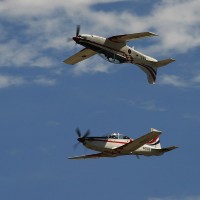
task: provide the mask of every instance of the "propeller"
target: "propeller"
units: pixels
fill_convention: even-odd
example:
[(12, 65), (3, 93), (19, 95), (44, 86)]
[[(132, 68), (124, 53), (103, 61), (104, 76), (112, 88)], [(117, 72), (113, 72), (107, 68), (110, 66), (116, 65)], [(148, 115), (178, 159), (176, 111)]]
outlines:
[(81, 133), (79, 127), (78, 129), (77, 127), (76, 132), (79, 138), (81, 137)]
[(84, 143), (86, 136), (87, 138), (90, 134), (90, 130), (87, 130), (82, 137), (81, 132), (79, 128), (76, 129), (76, 133), (78, 137), (77, 141), (78, 139), (78, 144), (77, 142), (74, 146), (74, 149), (78, 148), (77, 147), (80, 143)]
[(80, 25), (77, 25), (76, 28), (76, 36), (75, 36), (71, 38), (67, 38), (67, 42), (73, 41), (74, 39), (75, 43), (80, 33)]
[(76, 30), (76, 37), (78, 37), (80, 32), (80, 25), (77, 25)]

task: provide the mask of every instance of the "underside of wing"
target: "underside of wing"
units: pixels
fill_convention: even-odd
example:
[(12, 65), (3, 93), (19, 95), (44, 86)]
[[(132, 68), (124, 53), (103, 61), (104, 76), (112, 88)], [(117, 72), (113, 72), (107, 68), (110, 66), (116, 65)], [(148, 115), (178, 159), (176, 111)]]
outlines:
[(103, 153), (99, 153), (95, 154), (91, 154), (79, 156), (72, 157), (68, 157), (68, 159), (82, 159), (97, 158), (110, 157), (112, 157), (108, 155)]
[(136, 150), (145, 144), (148, 143), (148, 142), (161, 134), (161, 132), (154, 129), (154, 130), (149, 133), (146, 134), (142, 136), (131, 142), (119, 147), (116, 149), (114, 150), (121, 150), (121, 153), (125, 153), (132, 152)]
[(139, 32), (141, 33), (126, 34), (122, 35), (118, 35), (110, 37), (108, 39), (114, 42), (122, 43), (125, 42), (132, 40), (137, 40), (135, 39), (150, 37), (154, 36), (158, 36), (157, 34), (150, 32)]
[(68, 58), (64, 61), (66, 64), (72, 64), (72, 65), (82, 61), (96, 54), (96, 52), (90, 49), (86, 48), (83, 49), (77, 53), (72, 56)]

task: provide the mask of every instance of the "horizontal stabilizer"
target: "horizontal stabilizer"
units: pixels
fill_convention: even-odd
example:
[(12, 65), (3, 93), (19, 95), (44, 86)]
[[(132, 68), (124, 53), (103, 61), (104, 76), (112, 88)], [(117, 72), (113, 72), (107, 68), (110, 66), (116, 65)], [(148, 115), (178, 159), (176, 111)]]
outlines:
[(158, 151), (159, 151), (164, 153), (175, 149), (179, 147), (175, 146), (170, 146), (172, 147), (168, 147), (157, 150)]
[(155, 62), (153, 66), (158, 68), (169, 64), (170, 63), (175, 61), (175, 59), (170, 59), (172, 58), (169, 59), (161, 60), (157, 62)]

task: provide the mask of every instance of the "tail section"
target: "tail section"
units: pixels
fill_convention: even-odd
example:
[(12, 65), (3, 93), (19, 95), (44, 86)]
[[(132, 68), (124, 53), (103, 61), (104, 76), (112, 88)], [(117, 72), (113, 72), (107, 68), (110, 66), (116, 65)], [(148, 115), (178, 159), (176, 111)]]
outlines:
[(169, 58), (171, 59), (159, 60), (161, 61), (154, 60), (150, 60), (149, 58), (147, 59), (146, 60), (148, 64), (141, 63), (137, 63), (137, 64), (147, 75), (147, 77), (149, 84), (155, 84), (156, 80), (157, 73), (157, 69), (170, 63), (175, 61), (176, 60)]
[[(159, 136), (157, 136), (151, 140), (146, 144), (153, 147), (156, 149), (161, 149), (161, 146)], [(151, 132), (154, 132), (152, 131), (157, 132), (161, 132), (155, 129), (151, 128)]]
[[(162, 148), (161, 147), (159, 136), (157, 136), (151, 140), (147, 143), (145, 144), (151, 147), (151, 153), (152, 153), (151, 155), (159, 156), (164, 154), (165, 153), (173, 150), (179, 147), (175, 146), (173, 146)], [(162, 133), (161, 132), (155, 129), (151, 128), (151, 132), (158, 132)]]
[(179, 147), (176, 146), (172, 146), (168, 147), (159, 149), (156, 149), (157, 153), (162, 155), (163, 154), (167, 152), (171, 151)]

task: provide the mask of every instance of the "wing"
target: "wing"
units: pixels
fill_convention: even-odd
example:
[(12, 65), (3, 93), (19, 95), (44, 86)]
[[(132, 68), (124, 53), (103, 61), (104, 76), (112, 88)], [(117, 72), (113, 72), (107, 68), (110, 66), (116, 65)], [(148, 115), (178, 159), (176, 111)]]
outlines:
[(122, 35), (118, 35), (110, 37), (108, 39), (114, 42), (122, 43), (125, 42), (132, 40), (137, 40), (135, 39), (150, 37), (154, 36), (158, 36), (157, 34), (150, 32), (139, 32), (141, 33), (126, 34)]
[(72, 64), (72, 65), (82, 61), (96, 54), (96, 52), (90, 49), (86, 48), (83, 49), (77, 53), (72, 56), (68, 58), (64, 61), (66, 64)]
[(149, 133), (146, 134), (142, 136), (131, 142), (117, 148), (115, 150), (119, 152), (120, 150), (121, 152), (122, 153), (131, 152), (136, 150), (145, 144), (148, 143), (148, 142), (161, 134), (161, 132), (154, 129), (154, 130)]
[(68, 159), (82, 159), (95, 158), (110, 157), (112, 157), (103, 153), (98, 153), (96, 154), (91, 154), (79, 156), (72, 157), (68, 157)]

